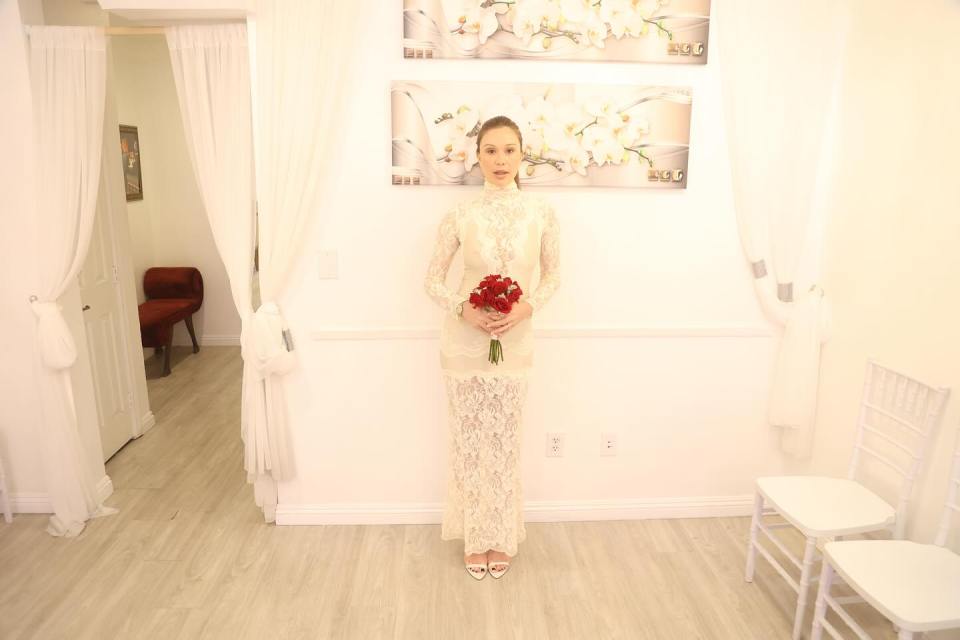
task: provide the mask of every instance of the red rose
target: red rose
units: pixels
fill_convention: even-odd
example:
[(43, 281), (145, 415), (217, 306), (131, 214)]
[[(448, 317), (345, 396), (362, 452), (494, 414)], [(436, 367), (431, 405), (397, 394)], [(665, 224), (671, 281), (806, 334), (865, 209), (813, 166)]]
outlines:
[[(471, 293), (469, 299), (470, 303), (475, 307), (490, 308), (504, 314), (509, 314), (513, 306), (524, 292), (512, 278), (505, 278), (498, 274), (488, 274)], [(503, 360), (502, 346), (498, 338), (492, 337), (490, 344), (489, 361), (496, 364)]]
[(498, 297), (494, 299), (492, 306), (498, 311), (502, 313), (506, 314), (510, 312), (512, 306), (511, 302), (506, 299), (502, 297)]

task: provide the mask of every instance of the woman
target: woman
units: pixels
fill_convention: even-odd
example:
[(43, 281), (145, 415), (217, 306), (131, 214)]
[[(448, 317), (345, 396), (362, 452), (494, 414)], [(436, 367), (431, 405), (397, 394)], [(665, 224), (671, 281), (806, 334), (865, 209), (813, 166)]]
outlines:
[[(522, 411), (533, 354), (531, 316), (550, 298), (559, 285), (558, 259), (559, 231), (552, 207), (540, 198), (520, 191), (518, 174), (523, 156), (521, 129), (510, 119), (499, 115), (484, 122), (477, 136), (478, 162), (485, 180), (481, 193), (453, 207), (442, 220), (425, 281), (426, 292), (447, 312), (440, 333), (441, 363), (449, 401), (451, 444), (447, 497), (441, 529), (442, 540), (464, 539), (465, 566), (472, 577), (482, 579), (488, 571), (495, 579), (502, 576), (526, 535), (523, 521), (520, 464)], [(524, 293), (508, 314), (473, 308), (468, 300), (470, 292), (490, 273), (517, 280)], [(464, 276), (457, 290), (445, 287), (446, 273), (458, 248), (463, 248)], [(495, 365), (488, 360), (491, 335), (500, 338), (504, 359)], [(541, 266), (539, 286), (531, 295), (529, 288), (536, 265)]]

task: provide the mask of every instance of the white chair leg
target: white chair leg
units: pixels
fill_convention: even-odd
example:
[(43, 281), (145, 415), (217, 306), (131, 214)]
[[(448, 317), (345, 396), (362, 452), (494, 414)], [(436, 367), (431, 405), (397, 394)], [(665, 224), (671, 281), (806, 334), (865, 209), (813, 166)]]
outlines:
[(803, 621), (806, 609), (811, 574), (816, 545), (816, 537), (808, 537), (806, 541), (805, 549), (799, 586), (799, 590), (792, 637), (793, 640), (799, 640), (802, 635), (802, 629)]
[(752, 582), (754, 577), (758, 528), (763, 514), (764, 502), (763, 496), (757, 491), (755, 497), (754, 510), (751, 523), (748, 548), (745, 575), (746, 582)]
[(811, 635), (811, 640), (821, 640), (823, 629), (823, 621), (826, 615), (827, 603), (826, 599), (829, 595), (833, 579), (833, 568), (825, 559), (822, 564), (822, 568), (820, 576)]

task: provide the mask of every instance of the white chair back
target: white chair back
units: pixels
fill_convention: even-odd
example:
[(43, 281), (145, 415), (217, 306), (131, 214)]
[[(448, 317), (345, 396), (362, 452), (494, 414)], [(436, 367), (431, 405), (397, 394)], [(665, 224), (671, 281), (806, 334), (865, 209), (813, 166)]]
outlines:
[(956, 514), (960, 514), (960, 430), (958, 430), (946, 500), (944, 509), (937, 535), (933, 543), (944, 548), (947, 544), (948, 534), (950, 530), (953, 518)]
[(867, 460), (873, 460), (893, 470), (897, 477), (897, 514), (894, 537), (902, 540), (905, 534), (906, 519), (914, 483), (922, 468), (930, 442), (944, 411), (949, 390), (931, 387), (915, 379), (883, 366), (872, 360), (868, 360), (857, 426), (855, 445), (847, 477), (863, 482), (858, 476)]

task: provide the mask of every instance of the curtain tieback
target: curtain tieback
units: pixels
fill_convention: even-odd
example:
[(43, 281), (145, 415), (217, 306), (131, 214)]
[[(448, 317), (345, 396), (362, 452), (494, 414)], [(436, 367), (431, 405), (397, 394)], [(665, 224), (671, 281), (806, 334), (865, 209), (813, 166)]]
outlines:
[(252, 365), (261, 380), (272, 375), (283, 375), (292, 370), (296, 363), (296, 359), (289, 341), (289, 334), (285, 321), (278, 305), (274, 302), (267, 302), (263, 304), (244, 321), (241, 335), (242, 353), (244, 360)]
[(37, 332), (39, 348), (43, 362), (49, 367), (56, 370), (66, 369), (72, 366), (78, 357), (74, 339), (62, 313), (62, 308), (57, 302), (42, 301), (32, 295), (30, 301), (31, 307), (38, 320)]

